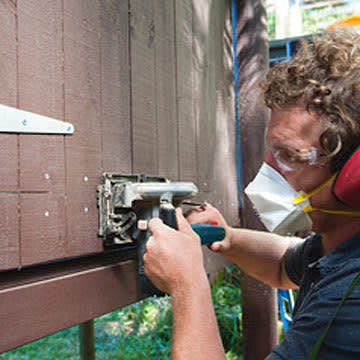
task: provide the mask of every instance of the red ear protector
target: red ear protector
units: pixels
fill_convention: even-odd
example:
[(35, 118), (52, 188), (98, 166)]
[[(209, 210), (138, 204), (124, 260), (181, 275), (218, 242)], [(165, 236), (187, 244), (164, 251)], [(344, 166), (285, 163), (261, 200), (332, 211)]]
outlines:
[(333, 192), (336, 197), (341, 201), (356, 210), (360, 210), (360, 146), (351, 156), (340, 171), (335, 180), (333, 186)]

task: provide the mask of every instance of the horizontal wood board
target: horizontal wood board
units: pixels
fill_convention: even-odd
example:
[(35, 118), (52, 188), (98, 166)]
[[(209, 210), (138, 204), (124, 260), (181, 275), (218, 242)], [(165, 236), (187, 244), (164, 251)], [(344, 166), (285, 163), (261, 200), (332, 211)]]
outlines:
[[(32, 135), (0, 134), (0, 201), (3, 214), (1, 218), (0, 271), (2, 275), (42, 264), (102, 252), (102, 242), (97, 236), (96, 187), (100, 182), (102, 172), (139, 173), (168, 177), (171, 181), (193, 181), (201, 190), (196, 199), (209, 201), (221, 209), (231, 225), (237, 225), (239, 221), (237, 207), (232, 84), (230, 2), (183, 0), (118, 1), (114, 0), (19, 0), (0, 2), (0, 26), (2, 33), (0, 44), (0, 72), (3, 82), (0, 92), (0, 103), (73, 123), (75, 130), (74, 135)], [(222, 257), (205, 250), (205, 261), (208, 272), (213, 272), (227, 264)], [(9, 313), (21, 315), (25, 308), (18, 308), (7, 299), (7, 307), (1, 306), (0, 318), (10, 320)], [(17, 287), (15, 279), (5, 284), (6, 292), (25, 296), (27, 290)], [(0, 345), (0, 351), (31, 340), (26, 334), (28, 328), (24, 324), (22, 340)], [(58, 330), (41, 325), (36, 337)], [(65, 323), (69, 326), (86, 319), (86, 315)], [(135, 267), (125, 266), (127, 270), (137, 279)], [(129, 295), (128, 302), (136, 301), (137, 295)], [(49, 285), (50, 294), (57, 292)], [(46, 281), (40, 288), (48, 289)]]
[(65, 272), (36, 278), (12, 287), (0, 289), (0, 320), (3, 325), (0, 338), (0, 352), (3, 352), (53, 333), (100, 316), (136, 301), (140, 298), (138, 280), (136, 275), (137, 263), (131, 260), (101, 264), (94, 264), (90, 267), (85, 267), (75, 272)]

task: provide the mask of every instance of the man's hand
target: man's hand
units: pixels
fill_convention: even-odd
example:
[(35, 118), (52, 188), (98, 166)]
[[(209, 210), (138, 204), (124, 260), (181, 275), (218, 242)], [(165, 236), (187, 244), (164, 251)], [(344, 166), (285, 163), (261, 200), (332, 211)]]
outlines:
[(149, 230), (153, 233), (146, 245), (146, 252), (144, 256), (144, 267), (145, 273), (150, 279), (156, 287), (162, 291), (171, 295), (177, 291), (185, 291), (191, 288), (193, 283), (196, 280), (206, 275), (203, 265), (203, 257), (201, 249), (201, 242), (199, 236), (192, 230), (190, 225), (183, 215), (179, 207), (176, 211), (178, 226), (178, 231), (171, 228), (164, 224), (160, 219), (156, 218), (152, 219), (149, 223)]
[(216, 208), (209, 204), (206, 204), (205, 208), (204, 206), (196, 208), (187, 216), (187, 220), (192, 224), (212, 224), (214, 223), (225, 228), (226, 234), (225, 238), (221, 241), (215, 242), (211, 244), (210, 249), (215, 252), (225, 252), (230, 249), (231, 245), (231, 228), (227, 224), (225, 220), (221, 214)]

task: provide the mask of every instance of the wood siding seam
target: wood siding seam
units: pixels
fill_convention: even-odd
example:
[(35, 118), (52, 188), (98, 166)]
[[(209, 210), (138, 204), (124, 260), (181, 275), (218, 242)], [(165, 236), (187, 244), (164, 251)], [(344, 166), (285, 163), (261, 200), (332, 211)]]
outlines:
[[(195, 169), (195, 174), (196, 182), (201, 191), (201, 185), (199, 186), (200, 177), (199, 170), (200, 159), (199, 156), (199, 126), (200, 126), (198, 118), (197, 119), (194, 103), (195, 105), (195, 97), (193, 89), (192, 97), (193, 101), (192, 102), (192, 111), (193, 121), (195, 122), (194, 127), (195, 143), (195, 161), (196, 165)], [(191, 1), (191, 10), (192, 18), (191, 16), (192, 36), (192, 69), (194, 69), (192, 72), (192, 86), (194, 90), (195, 78), (194, 80), (195, 75), (195, 67), (194, 60), (195, 48), (194, 50), (195, 44), (194, 38), (195, 30), (195, 20), (194, 22), (195, 6), (194, 8), (195, 1)]]
[(100, 173), (104, 172), (104, 166), (105, 168), (104, 159), (104, 132), (103, 109), (103, 86), (102, 55), (102, 28), (103, 14), (104, 12), (100, 5), (99, 17), (100, 29), (98, 47), (98, 52), (99, 70), (100, 68), (99, 77), (99, 108), (100, 114), (99, 119), (101, 132), (100, 130), (100, 152), (102, 155), (100, 159)]
[[(64, 1), (66, 0), (61, 0), (61, 42), (62, 66), (61, 70), (62, 76), (62, 99), (63, 103), (62, 108), (62, 117), (64, 121), (67, 121), (66, 114), (66, 93), (65, 70), (65, 6)], [(64, 205), (65, 227), (64, 231), (65, 239), (69, 239), (70, 233), (69, 235), (68, 223), (66, 220), (68, 217), (68, 165), (67, 161), (68, 157), (67, 150), (67, 138), (68, 137), (64, 136), (63, 144), (64, 162), (64, 174), (65, 178), (64, 183)], [(66, 248), (66, 252), (69, 252), (68, 243), (67, 240), (65, 244)]]
[[(159, 113), (159, 107), (158, 109), (159, 103), (158, 94), (157, 90), (159, 85), (157, 75), (158, 77), (157, 67), (157, 63), (158, 59), (157, 58), (156, 43), (158, 35), (157, 31), (156, 22), (156, 15), (154, 11), (155, 6), (153, 9), (153, 17), (151, 21), (150, 28), (150, 33), (149, 38), (153, 37), (154, 49), (154, 59), (153, 64), (155, 92), (154, 91), (155, 108), (154, 106), (155, 116), (155, 139), (158, 139), (155, 143), (156, 151), (155, 163), (154, 167), (155, 171), (152, 173), (155, 175), (160, 175), (164, 176), (166, 174), (159, 174), (159, 139), (159, 128), (160, 124)], [(153, 3), (154, 4), (156, 0), (154, 0)]]
[(133, 115), (133, 100), (132, 93), (133, 95), (132, 80), (132, 58), (131, 54), (132, 42), (132, 24), (131, 17), (132, 19), (131, 4), (131, 0), (128, 0), (128, 57), (128, 61), (129, 67), (128, 65), (129, 77), (129, 92), (130, 96), (129, 103), (130, 106), (129, 111), (130, 133), (130, 155), (131, 159), (130, 168), (131, 174), (134, 174), (134, 166), (135, 168), (134, 161), (135, 163), (134, 154), (134, 134), (133, 130), (134, 126)]
[(177, 19), (176, 4), (176, 0), (173, 0), (173, 16), (174, 30), (173, 34), (174, 42), (174, 57), (175, 75), (174, 73), (175, 81), (175, 87), (174, 91), (175, 99), (175, 115), (176, 119), (177, 147), (178, 151), (177, 152), (177, 180), (181, 181), (182, 179), (181, 167), (180, 150), (180, 132), (179, 117), (178, 88), (178, 63), (177, 40)]
[[(19, 76), (19, 29), (18, 6), (18, 0), (16, 0), (15, 5), (15, 26), (16, 48), (16, 106), (18, 109), (20, 105)], [(20, 196), (20, 192), (17, 198), (17, 206), (18, 228), (18, 247), (19, 251), (18, 256), (18, 264), (17, 268), (20, 270), (22, 266), (22, 248), (21, 219), (22, 221), (21, 215)], [(21, 192), (20, 191), (20, 135), (15, 135), (17, 144), (17, 191)]]

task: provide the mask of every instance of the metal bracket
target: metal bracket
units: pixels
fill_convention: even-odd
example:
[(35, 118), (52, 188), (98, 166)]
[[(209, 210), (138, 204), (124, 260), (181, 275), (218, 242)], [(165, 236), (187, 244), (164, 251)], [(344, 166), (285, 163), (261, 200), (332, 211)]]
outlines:
[(74, 126), (70, 123), (58, 120), (52, 118), (18, 109), (8, 106), (0, 105), (0, 133), (21, 133), (44, 134), (55, 134), (70, 135), (74, 133)]

